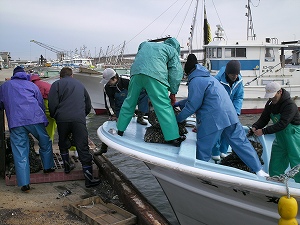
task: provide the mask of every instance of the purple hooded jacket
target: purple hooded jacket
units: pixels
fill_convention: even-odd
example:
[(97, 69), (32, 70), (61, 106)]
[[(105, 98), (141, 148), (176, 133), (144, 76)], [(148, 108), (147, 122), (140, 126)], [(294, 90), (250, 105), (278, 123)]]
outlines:
[(33, 83), (29, 81), (30, 78), (26, 72), (17, 72), (10, 78), (12, 79), (3, 83), (0, 87), (0, 109), (5, 109), (6, 115), (8, 122), (8, 127), (11, 128), (35, 124), (44, 123), (47, 127), (48, 121), (44, 113), (45, 108), (42, 96), (40, 91), (38, 87)]

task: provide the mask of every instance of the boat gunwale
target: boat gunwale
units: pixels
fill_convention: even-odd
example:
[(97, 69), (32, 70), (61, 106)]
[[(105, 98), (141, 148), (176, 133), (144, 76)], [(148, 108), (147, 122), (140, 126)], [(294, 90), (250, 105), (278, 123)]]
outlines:
[[(240, 174), (247, 175), (244, 177), (240, 177), (224, 173), (220, 173), (215, 171), (211, 171), (189, 165), (186, 165), (181, 163), (175, 162), (145, 153), (130, 148), (125, 146), (120, 143), (116, 142), (116, 139), (120, 139), (125, 138), (120, 136), (116, 138), (109, 138), (108, 135), (113, 136), (107, 133), (103, 127), (107, 122), (103, 123), (97, 130), (97, 134), (101, 141), (105, 143), (110, 147), (114, 149), (131, 157), (139, 160), (153, 165), (167, 168), (191, 175), (201, 178), (205, 179), (212, 180), (219, 183), (221, 182), (225, 184), (233, 184), (233, 186), (241, 188), (241, 187), (250, 189), (259, 192), (264, 191), (269, 194), (271, 193), (283, 195), (288, 194), (285, 185), (286, 184), (269, 181), (267, 181), (262, 177), (258, 177), (257, 175), (231, 167), (227, 167), (227, 171), (233, 170), (234, 172), (238, 172), (234, 175)], [(295, 187), (289, 187), (289, 191), (292, 196), (296, 197), (300, 197), (300, 189)], [(196, 160), (198, 164), (213, 163), (205, 162), (200, 160)], [(295, 183), (294, 185), (292, 182), (292, 186), (299, 185)], [(140, 146), (136, 146), (137, 148)]]

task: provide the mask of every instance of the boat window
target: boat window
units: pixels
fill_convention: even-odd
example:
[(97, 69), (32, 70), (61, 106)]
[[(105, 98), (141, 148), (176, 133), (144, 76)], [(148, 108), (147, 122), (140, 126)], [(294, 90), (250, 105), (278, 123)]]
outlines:
[(212, 58), (216, 58), (217, 56), (217, 50), (218, 49), (214, 48), (212, 50)]
[(274, 50), (273, 48), (266, 48), (265, 51), (265, 62), (271, 62), (275, 61)]
[(222, 48), (207, 48), (206, 51), (206, 57), (209, 58), (222, 58)]
[(246, 48), (225, 48), (225, 58), (238, 57), (246, 57)]
[(217, 48), (217, 58), (222, 58), (222, 49), (221, 48)]
[(206, 55), (207, 58), (211, 58), (211, 48), (207, 48)]
[(246, 48), (236, 48), (236, 57), (246, 57)]

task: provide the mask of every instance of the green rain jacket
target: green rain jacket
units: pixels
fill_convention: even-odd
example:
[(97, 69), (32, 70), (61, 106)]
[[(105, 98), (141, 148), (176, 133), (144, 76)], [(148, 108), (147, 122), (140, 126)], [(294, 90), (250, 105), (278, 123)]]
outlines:
[(152, 42), (143, 42), (139, 45), (138, 52), (132, 65), (130, 70), (131, 76), (142, 74), (153, 78), (168, 86), (169, 90), (172, 94), (176, 94), (178, 90), (181, 80), (183, 76), (183, 70), (180, 61), (179, 57), (180, 49), (180, 45), (178, 41), (174, 38), (169, 38), (162, 43)]

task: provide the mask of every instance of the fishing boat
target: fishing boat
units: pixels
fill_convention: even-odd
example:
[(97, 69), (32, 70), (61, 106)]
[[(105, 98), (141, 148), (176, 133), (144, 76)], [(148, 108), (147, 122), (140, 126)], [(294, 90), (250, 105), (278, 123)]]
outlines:
[(66, 66), (74, 68), (84, 67), (89, 68), (87, 67), (92, 67), (92, 65), (93, 59), (90, 57), (85, 56), (85, 57), (78, 54), (74, 54), (74, 56), (70, 57), (64, 57), (61, 63), (63, 65), (61, 66)]
[[(213, 76), (217, 74), (221, 68), (225, 66), (231, 60), (239, 60), (241, 64), (241, 71), (244, 87), (244, 99), (242, 109), (242, 114), (251, 114), (260, 113), (263, 111), (266, 101), (264, 97), (266, 84), (273, 81), (277, 82), (290, 93), (296, 103), (300, 108), (300, 61), (299, 56), (300, 44), (300, 40), (279, 42), (277, 38), (272, 38), (268, 37), (263, 40), (257, 40), (256, 34), (254, 33), (252, 15), (250, 5), (250, 0), (248, 0), (246, 17), (248, 17), (247, 32), (247, 40), (225, 40), (224, 35), (224, 29), (218, 24), (215, 36), (211, 42), (204, 45), (204, 64), (209, 70)], [(183, 90), (181, 95), (187, 92)]]
[[(260, 177), (255, 174), (236, 168), (217, 164), (212, 160), (207, 162), (196, 159), (196, 134), (192, 132), (192, 128), (188, 128), (187, 139), (181, 143), (181, 147), (174, 147), (168, 144), (148, 143), (144, 141), (144, 136), (146, 131), (145, 127), (137, 123), (133, 117), (123, 136), (117, 135), (116, 121), (108, 121), (98, 128), (97, 132), (98, 136), (102, 142), (106, 143), (109, 147), (136, 159), (143, 161), (149, 168), (158, 181), (169, 201), (180, 224), (184, 225), (215, 224), (221, 225), (236, 224), (250, 225), (257, 224), (272, 225), (277, 224), (280, 217), (278, 210), (278, 201), (283, 195), (293, 196), (299, 203), (300, 199), (300, 184), (296, 183), (291, 179), (275, 179), (268, 179), (264, 177)], [(271, 145), (274, 139), (274, 135), (267, 135), (252, 139), (261, 144), (263, 149), (262, 158), (264, 163), (263, 169), (268, 172)], [(300, 223), (300, 216), (297, 214), (296, 220)], [(194, 118), (187, 119), (193, 121)], [(247, 132), (247, 126), (244, 131)]]
[[(227, 62), (231, 60), (239, 60), (241, 64), (241, 70), (244, 86), (244, 98), (242, 110), (242, 114), (248, 114), (261, 113), (266, 102), (264, 98), (266, 84), (273, 81), (277, 82), (290, 93), (298, 106), (300, 106), (300, 62), (299, 57), (300, 41), (291, 41), (279, 43), (276, 38), (267, 38), (263, 41), (252, 40), (240, 41), (225, 41), (220, 34), (222, 34), (221, 27), (218, 27), (216, 39), (205, 46), (206, 58), (206, 64), (212, 75), (216, 75), (222, 67), (226, 66)], [(289, 52), (291, 56), (286, 56)]]
[[(246, 17), (248, 17), (247, 32), (247, 40), (226, 40), (224, 37), (224, 29), (218, 24), (215, 36), (210, 42), (209, 32), (207, 28), (209, 22), (204, 22), (203, 31), (204, 37), (203, 54), (203, 65), (207, 67), (210, 72), (213, 76), (217, 75), (221, 68), (225, 66), (231, 60), (238, 60), (241, 64), (241, 71), (244, 87), (244, 97), (241, 114), (257, 114), (263, 111), (267, 99), (264, 98), (266, 84), (273, 81), (277, 82), (290, 93), (300, 110), (300, 61), (299, 57), (300, 47), (300, 40), (279, 42), (278, 38), (272, 38), (268, 37), (263, 40), (257, 40), (256, 34), (254, 34), (252, 15), (250, 5), (250, 0), (248, 0)], [(180, 86), (179, 91), (176, 96), (179, 100), (187, 97), (187, 84), (183, 82)], [(192, 40), (193, 30), (191, 30), (191, 38)], [(192, 24), (191, 29), (194, 27)]]

